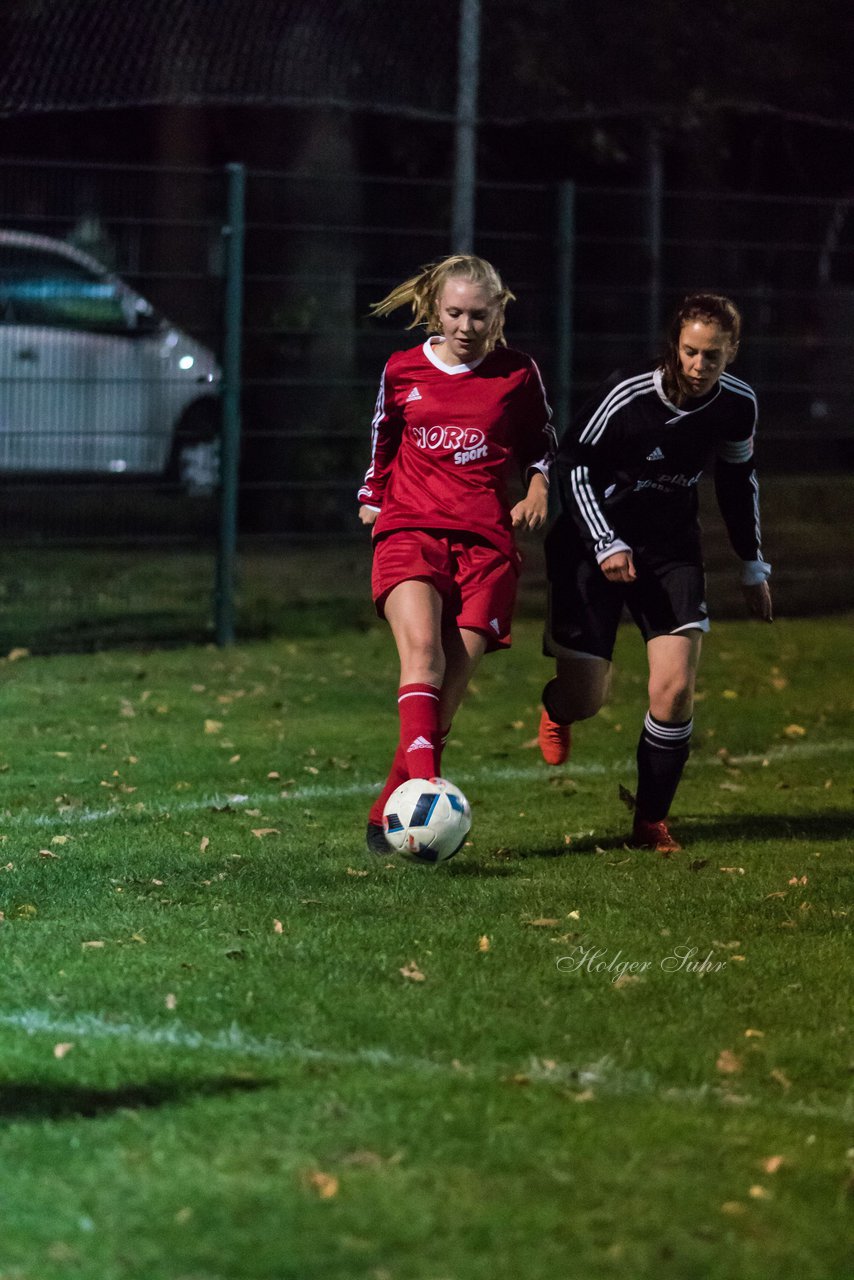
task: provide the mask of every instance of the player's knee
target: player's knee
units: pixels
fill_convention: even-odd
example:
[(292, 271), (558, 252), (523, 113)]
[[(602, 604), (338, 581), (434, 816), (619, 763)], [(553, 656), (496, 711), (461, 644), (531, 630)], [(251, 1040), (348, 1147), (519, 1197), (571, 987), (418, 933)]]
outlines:
[(555, 676), (544, 688), (542, 698), (543, 704), (551, 719), (561, 724), (569, 724), (584, 720), (596, 715), (604, 702), (607, 689), (604, 683), (581, 682)]
[(694, 692), (693, 681), (680, 678), (673, 677), (651, 683), (649, 690), (650, 709), (655, 718), (664, 722), (680, 722), (688, 719), (692, 716)]

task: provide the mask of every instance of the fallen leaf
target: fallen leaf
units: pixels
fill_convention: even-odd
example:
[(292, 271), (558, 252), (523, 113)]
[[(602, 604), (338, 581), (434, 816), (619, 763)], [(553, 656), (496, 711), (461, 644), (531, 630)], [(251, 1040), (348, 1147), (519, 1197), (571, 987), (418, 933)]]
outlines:
[(754, 1199), (766, 1200), (772, 1198), (770, 1193), (763, 1185), (755, 1184), (749, 1188), (749, 1196)]
[(570, 919), (576, 920), (580, 919), (580, 910), (575, 909), (568, 913), (567, 918)]
[(780, 1084), (784, 1091), (788, 1091), (791, 1087), (792, 1082), (780, 1068), (773, 1068), (769, 1074), (771, 1079)]
[(726, 1201), (721, 1206), (721, 1212), (730, 1216), (735, 1216), (743, 1214), (746, 1210), (742, 1203), (735, 1201)]
[(346, 874), (356, 877), (365, 877), (370, 873), (365, 869), (355, 869), (348, 866), (346, 869)]
[(339, 1180), (336, 1176), (317, 1171), (311, 1174), (308, 1180), (310, 1185), (320, 1198), (324, 1200), (331, 1199), (337, 1195), (339, 1188)]
[(757, 1029), (749, 1028), (745, 1030), (744, 1035), (747, 1038), (764, 1038), (764, 1032)]
[(220, 732), (223, 728), (223, 722), (211, 719), (206, 719), (204, 722), (204, 732), (207, 734), (215, 734)]
[(615, 989), (619, 989), (642, 982), (643, 980), (641, 976), (628, 974), (625, 973), (618, 976), (611, 985)]
[(91, 949), (104, 948), (106, 943), (102, 940), (94, 940), (90, 941), (83, 941), (80, 946), (85, 949)]
[(556, 918), (546, 917), (540, 917), (542, 918), (531, 919), (523, 921), (523, 923), (533, 927), (554, 927), (558, 925), (560, 921)]
[(74, 1042), (62, 1042), (54, 1045), (53, 1050), (53, 1056), (57, 1059), (62, 1060), (74, 1047)]
[(725, 867), (719, 867), (719, 870), (724, 873), (732, 873), (744, 875), (746, 870), (742, 867), (727, 866)]
[(23, 658), (29, 657), (30, 653), (29, 649), (22, 647), (17, 647), (10, 650), (7, 655), (7, 660), (11, 662), (17, 661)]
[(282, 921), (278, 919), (274, 919), (273, 924), (273, 929), (274, 933), (279, 934), (283, 934), (283, 926)]
[(788, 885), (803, 886), (808, 883), (808, 878), (805, 874), (800, 877), (794, 876), (788, 880)]
[(400, 974), (407, 980), (415, 982), (422, 982), (426, 980), (426, 975), (422, 972), (414, 961), (410, 961), (407, 965), (399, 969)]
[(787, 891), (776, 891), (766, 895), (764, 900), (775, 899), (783, 899), (787, 897)]
[(479, 936), (478, 945), (478, 950), (481, 952), (488, 952), (490, 949), (490, 938), (486, 935)]
[(798, 724), (789, 724), (783, 731), (783, 736), (792, 739), (800, 738), (806, 735), (806, 729)]
[(250, 830), (252, 835), (258, 838), (262, 838), (274, 834), (280, 834), (280, 830), (273, 828), (259, 828)]
[(45, 859), (57, 859), (61, 856), (51, 850), (47, 849), (39, 849), (39, 856)]
[(761, 1162), (761, 1166), (764, 1172), (770, 1175), (776, 1174), (785, 1162), (785, 1157), (778, 1155), (766, 1158)]
[(742, 1069), (742, 1064), (741, 1059), (730, 1050), (726, 1049), (720, 1052), (716, 1062), (716, 1069), (723, 1074), (738, 1074)]
[(738, 699), (739, 696), (736, 690), (726, 689), (721, 693), (724, 700), (733, 700)]
[(174, 1010), (177, 1005), (177, 998), (175, 994), (170, 992), (165, 997), (165, 1007), (169, 1010)]
[(210, 845), (210, 841), (209, 837), (205, 836), (200, 841), (199, 848), (200, 852), (205, 852)]
[(577, 1103), (586, 1103), (595, 1100), (595, 1094), (593, 1090), (588, 1088), (588, 1089), (570, 1095), (573, 1101)]

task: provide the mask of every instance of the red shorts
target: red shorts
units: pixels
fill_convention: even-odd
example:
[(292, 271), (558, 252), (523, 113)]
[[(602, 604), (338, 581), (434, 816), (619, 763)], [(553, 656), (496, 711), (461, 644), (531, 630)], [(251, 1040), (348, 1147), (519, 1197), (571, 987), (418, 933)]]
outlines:
[(507, 556), (485, 541), (461, 531), (394, 530), (375, 539), (372, 572), (372, 593), (379, 616), (384, 616), (384, 603), (389, 591), (403, 581), (417, 579), (431, 582), (443, 600), (445, 618), (452, 618), (457, 626), (484, 634), (487, 638), (486, 652), (511, 645), (511, 622), (516, 596), (518, 576), (516, 567)]

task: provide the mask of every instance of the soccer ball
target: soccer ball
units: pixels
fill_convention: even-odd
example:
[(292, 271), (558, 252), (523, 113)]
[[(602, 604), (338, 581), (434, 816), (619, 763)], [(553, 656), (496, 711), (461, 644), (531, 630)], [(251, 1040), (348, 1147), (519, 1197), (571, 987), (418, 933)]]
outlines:
[(383, 826), (387, 841), (393, 850), (412, 861), (423, 863), (436, 863), (450, 859), (461, 848), (472, 822), (470, 806), (460, 789), (446, 779), (408, 779), (392, 793), (384, 807)]

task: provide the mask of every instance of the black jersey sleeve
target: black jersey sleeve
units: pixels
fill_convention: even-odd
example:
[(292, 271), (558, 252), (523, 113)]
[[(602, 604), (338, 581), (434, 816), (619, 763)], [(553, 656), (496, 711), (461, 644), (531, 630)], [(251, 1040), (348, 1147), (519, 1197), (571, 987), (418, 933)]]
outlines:
[(558, 446), (555, 467), (561, 510), (571, 519), (587, 549), (600, 562), (618, 551), (630, 549), (615, 532), (605, 512), (605, 495), (615, 478), (614, 459), (621, 435), (620, 408), (626, 402), (627, 390), (636, 379), (628, 379), (618, 370), (610, 376), (587, 401), (563, 435)]
[(766, 577), (771, 568), (765, 564), (762, 552), (759, 504), (759, 489), (755, 466), (754, 450), (757, 415), (756, 401), (751, 388), (725, 374), (726, 390), (733, 398), (733, 408), (725, 438), (718, 440), (715, 462), (715, 486), (717, 501), (734, 550), (741, 560), (749, 564), (764, 565), (766, 572), (761, 575)]

